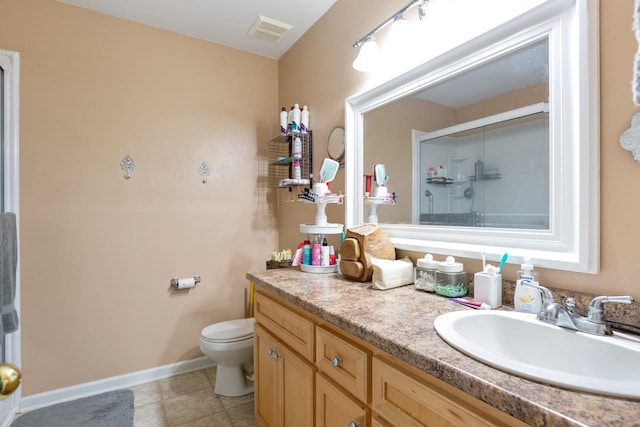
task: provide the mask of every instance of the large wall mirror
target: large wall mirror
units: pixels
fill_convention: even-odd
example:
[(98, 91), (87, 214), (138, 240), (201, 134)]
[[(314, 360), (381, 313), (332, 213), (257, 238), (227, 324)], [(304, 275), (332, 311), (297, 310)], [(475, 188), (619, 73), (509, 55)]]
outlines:
[(377, 210), (378, 221), (399, 249), (479, 258), (481, 252), (498, 255), (508, 252), (513, 263), (532, 256), (540, 267), (594, 273), (598, 271), (599, 223), (598, 6), (594, 0), (549, 0), (468, 42), (454, 48), (395, 78), (347, 99), (346, 104), (346, 226), (366, 223), (368, 206), (365, 202), (363, 174), (372, 173), (373, 164), (383, 163), (389, 176), (387, 187), (397, 195), (395, 206), (384, 206)]

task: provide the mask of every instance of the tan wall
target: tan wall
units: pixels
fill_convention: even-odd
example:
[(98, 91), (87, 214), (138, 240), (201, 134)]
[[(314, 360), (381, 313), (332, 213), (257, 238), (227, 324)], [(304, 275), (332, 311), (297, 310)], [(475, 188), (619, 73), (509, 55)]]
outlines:
[[(0, 48), (21, 53), (21, 177), (21, 231), (23, 395), (31, 394), (202, 356), (198, 347), (199, 332), (206, 324), (244, 316), (245, 271), (262, 269), (269, 253), (277, 247), (277, 229), (271, 199), (266, 199), (266, 181), (257, 176), (266, 154), (266, 142), (277, 128), (277, 61), (47, 0), (0, 0)], [(171, 276), (184, 277), (200, 274), (203, 280), (193, 291), (178, 294), (168, 289)], [(128, 152), (137, 164), (131, 180), (125, 180), (119, 162)], [(202, 184), (197, 167), (206, 160), (212, 171), (208, 184)]]
[[(594, 275), (540, 269), (542, 281), (551, 286), (607, 294), (631, 294), (640, 299), (640, 287), (637, 283), (635, 270), (640, 263), (640, 254), (637, 249), (640, 232), (636, 224), (640, 211), (640, 198), (635, 196), (634, 183), (640, 182), (640, 166), (634, 162), (630, 153), (619, 147), (619, 136), (629, 127), (631, 118), (638, 109), (633, 103), (631, 95), (632, 63), (637, 44), (632, 29), (633, 0), (628, 0), (600, 1), (601, 122), (601, 273)], [(332, 126), (344, 123), (344, 98), (363, 89), (367, 76), (352, 69), (351, 64), (358, 51), (350, 45), (407, 3), (400, 0), (339, 0), (320, 21), (291, 49), (281, 58), (279, 66), (280, 100), (284, 105), (302, 98), (313, 110), (312, 127), (318, 136), (314, 151), (315, 156), (324, 156), (326, 148), (326, 136)], [(280, 241), (283, 246), (296, 244), (300, 239), (296, 224), (312, 219), (308, 210), (296, 206), (283, 212), (282, 205)], [(477, 260), (464, 260), (467, 271), (478, 271), (481, 263)], [(514, 279), (518, 265), (507, 265), (504, 271), (505, 278)], [(343, 211), (329, 216), (329, 221), (344, 221)], [(344, 188), (344, 175), (341, 174), (342, 185), (335, 188)]]

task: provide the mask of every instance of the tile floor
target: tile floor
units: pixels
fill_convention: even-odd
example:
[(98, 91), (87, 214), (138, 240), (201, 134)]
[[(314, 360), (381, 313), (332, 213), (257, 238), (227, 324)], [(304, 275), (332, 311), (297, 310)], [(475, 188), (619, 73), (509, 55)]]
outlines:
[(253, 394), (234, 398), (215, 395), (213, 389), (216, 378), (216, 367), (187, 373), (139, 385), (131, 388), (134, 393), (134, 427), (175, 427), (179, 426), (200, 427), (257, 427), (253, 413)]

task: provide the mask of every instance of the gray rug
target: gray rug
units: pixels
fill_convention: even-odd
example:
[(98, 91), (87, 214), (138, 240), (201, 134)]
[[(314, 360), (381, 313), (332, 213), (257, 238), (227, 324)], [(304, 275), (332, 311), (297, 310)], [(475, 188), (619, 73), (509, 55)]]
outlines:
[(87, 397), (42, 408), (23, 414), (12, 423), (11, 427), (129, 427), (133, 427), (133, 416), (134, 412), (133, 405), (134, 398), (132, 390), (118, 390)]

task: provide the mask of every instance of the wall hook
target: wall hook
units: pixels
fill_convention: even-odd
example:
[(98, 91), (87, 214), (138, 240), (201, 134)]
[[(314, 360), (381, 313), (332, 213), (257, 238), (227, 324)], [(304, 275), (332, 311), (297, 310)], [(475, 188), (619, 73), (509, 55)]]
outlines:
[(122, 170), (126, 171), (125, 179), (130, 179), (131, 175), (131, 173), (135, 168), (135, 163), (132, 157), (128, 154), (126, 154), (123, 158), (120, 164)]
[(199, 173), (202, 178), (202, 182), (205, 183), (208, 181), (208, 177), (210, 176), (210, 169), (206, 161), (203, 161), (200, 165), (199, 170), (198, 168)]

